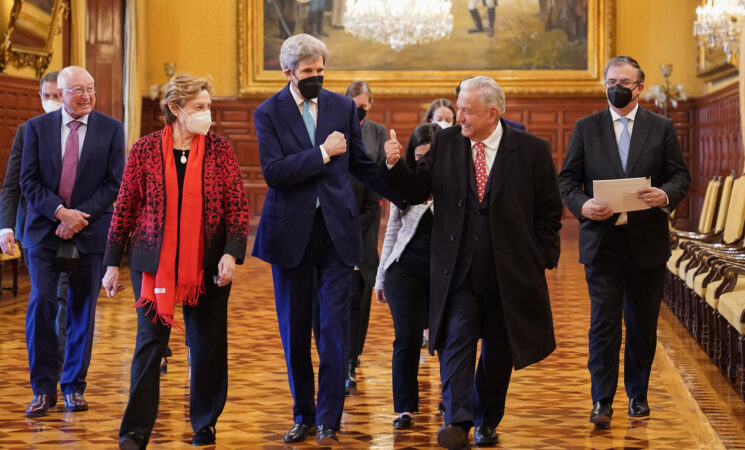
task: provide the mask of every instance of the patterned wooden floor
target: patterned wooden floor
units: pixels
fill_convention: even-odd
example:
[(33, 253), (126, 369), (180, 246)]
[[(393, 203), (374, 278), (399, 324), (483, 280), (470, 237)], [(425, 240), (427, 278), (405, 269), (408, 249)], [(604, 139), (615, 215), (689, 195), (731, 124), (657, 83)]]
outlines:
[[(589, 377), (586, 369), (589, 304), (582, 268), (577, 262), (576, 226), (568, 225), (560, 269), (548, 273), (559, 348), (546, 361), (513, 374), (505, 418), (499, 428), (501, 448), (745, 448), (745, 405), (663, 304), (658, 346), (649, 395), (652, 417), (641, 420), (630, 420), (625, 413), (626, 397), (620, 385), (611, 429), (597, 432), (589, 422)], [(60, 407), (40, 419), (24, 419), (23, 411), (32, 394), (29, 387), (24, 336), (25, 300), (29, 282), (23, 279), (20, 300), (13, 302), (5, 292), (0, 303), (0, 387), (0, 448), (115, 448), (120, 418), (127, 399), (129, 368), (134, 342), (136, 321), (132, 306), (131, 288), (114, 300), (102, 298), (98, 306), (94, 347), (86, 397), (92, 408), (82, 413), (63, 413)], [(228, 401), (217, 427), (217, 448), (283, 448), (282, 435), (291, 425), (291, 401), (276, 321), (269, 266), (251, 258), (239, 270), (230, 303), (230, 380)], [(393, 414), (390, 385), (392, 324), (388, 308), (374, 301), (368, 338), (359, 373), (359, 394), (347, 400), (340, 438), (344, 447), (385, 449), (392, 448), (422, 449), (436, 447), (436, 432), (442, 422), (436, 407), (440, 396), (437, 358), (422, 355), (420, 376), (421, 410), (411, 431), (394, 432), (391, 425)], [(188, 448), (192, 437), (187, 405), (189, 374), (182, 334), (173, 332), (171, 345), (175, 353), (162, 380), (160, 411), (150, 448)], [(316, 443), (297, 445), (297, 448), (314, 447)]]

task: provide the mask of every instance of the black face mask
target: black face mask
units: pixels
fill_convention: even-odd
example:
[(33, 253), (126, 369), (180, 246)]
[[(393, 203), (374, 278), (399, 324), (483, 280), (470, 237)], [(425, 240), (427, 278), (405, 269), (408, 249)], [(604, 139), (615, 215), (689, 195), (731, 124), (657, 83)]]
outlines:
[(302, 96), (306, 99), (312, 99), (317, 97), (320, 93), (323, 83), (323, 76), (312, 76), (298, 81), (297, 86)]
[(357, 110), (357, 115), (358, 119), (360, 122), (363, 121), (366, 116), (367, 112), (367, 110), (361, 107), (358, 107)]
[(615, 107), (620, 109), (625, 107), (631, 102), (633, 97), (632, 90), (617, 84), (612, 86), (607, 89), (607, 97), (611, 104)]

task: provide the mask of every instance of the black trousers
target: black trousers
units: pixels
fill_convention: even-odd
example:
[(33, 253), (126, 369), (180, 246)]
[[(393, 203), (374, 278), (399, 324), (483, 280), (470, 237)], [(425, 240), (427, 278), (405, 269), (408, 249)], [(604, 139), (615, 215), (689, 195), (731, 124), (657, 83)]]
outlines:
[(372, 285), (366, 283), (360, 271), (356, 270), (352, 274), (349, 293), (350, 299), (350, 325), (348, 347), (349, 351), (349, 355), (348, 359), (354, 360), (361, 355), (366, 337), (369, 321), (371, 305)]
[(589, 334), (589, 354), (588, 367), (592, 380), (591, 391), (593, 401), (612, 401), (617, 390), (620, 348), (622, 339), (622, 318), (626, 327), (626, 342), (624, 360), (624, 379), (626, 392), (629, 398), (646, 399), (651, 368), (655, 353), (657, 323), (663, 289), (665, 265), (644, 269), (633, 262), (625, 227), (615, 227), (604, 246), (599, 252), (594, 263), (585, 266), (586, 277), (591, 303), (591, 322)]
[[(217, 273), (215, 269), (204, 271), (205, 294), (200, 295), (196, 307), (183, 306), (186, 334), (191, 350), (190, 417), (192, 427), (195, 432), (209, 426), (214, 426), (226, 403), (228, 378), (227, 365), (227, 306), (232, 284), (218, 288), (211, 279)], [(158, 321), (153, 321), (155, 312), (146, 306), (137, 308), (138, 326), (135, 349), (131, 367), (129, 400), (120, 427), (120, 437), (130, 431), (149, 438), (158, 412), (160, 375), (159, 369), (161, 358), (166, 353), (171, 329)], [(141, 289), (142, 272), (131, 271), (132, 285), (137, 298)]]
[[(438, 348), (442, 386), (442, 395), (445, 408), (445, 423), (459, 425), (467, 429), (473, 426), (498, 426), (504, 414), (506, 396), (513, 367), (511, 351), (505, 327), (503, 310), (496, 281), (491, 288), (485, 289), (485, 283), (473, 283), (470, 272), (460, 287), (448, 296), (443, 319), (443, 344)], [(477, 343), (482, 338), (481, 352), (475, 374)]]
[(430, 260), (405, 249), (399, 260), (391, 265), (386, 272), (384, 289), (394, 324), (395, 338), (393, 344), (392, 369), (392, 378), (394, 409), (397, 413), (418, 411), (418, 372), (423, 330), (427, 327), (429, 296), (429, 286)]

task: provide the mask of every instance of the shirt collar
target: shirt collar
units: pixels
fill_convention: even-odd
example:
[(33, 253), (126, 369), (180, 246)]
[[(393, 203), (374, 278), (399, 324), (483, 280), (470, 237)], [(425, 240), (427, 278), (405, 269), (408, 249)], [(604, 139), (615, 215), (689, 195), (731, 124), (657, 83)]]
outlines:
[(66, 125), (71, 122), (76, 120), (87, 126), (88, 118), (89, 118), (89, 114), (84, 115), (79, 118), (76, 119), (71, 116), (66, 110), (64, 106), (61, 108), (62, 114), (62, 121), (63, 125)]
[[(637, 112), (639, 107), (638, 102), (633, 109), (625, 116), (633, 122), (635, 120), (635, 116)], [(612, 107), (609, 107), (610, 112), (612, 117), (612, 121), (614, 122), (622, 117), (622, 116), (615, 111)]]
[[(489, 137), (483, 141), (482, 141), (486, 148), (492, 150), (497, 150), (500, 141), (503, 133), (502, 123), (501, 125), (501, 120), (499, 120), (497, 126)], [(478, 142), (470, 139), (471, 143), (471, 149)]]
[[(290, 91), (295, 101), (296, 105), (300, 106), (299, 107), (303, 105), (304, 99), (298, 95), (292, 87), (292, 82), (290, 82), (290, 86), (287, 87)], [(317, 104), (318, 99), (317, 98), (310, 99), (310, 102), (313, 103)]]

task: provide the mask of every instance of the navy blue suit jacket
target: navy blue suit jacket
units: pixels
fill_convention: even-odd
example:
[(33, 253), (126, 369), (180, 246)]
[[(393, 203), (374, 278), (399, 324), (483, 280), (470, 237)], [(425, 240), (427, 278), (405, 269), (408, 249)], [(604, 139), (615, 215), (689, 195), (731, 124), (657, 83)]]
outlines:
[[(73, 237), (80, 253), (104, 253), (108, 230), (123, 171), (125, 155), (125, 142), (123, 126), (120, 121), (93, 110), (89, 116), (86, 133), (78, 164), (75, 183), (72, 191), (70, 208), (90, 214), (89, 225)], [(59, 188), (62, 167), (61, 142), (61, 130), (62, 114), (60, 110), (30, 119), (26, 127), (22, 160), (20, 185), (28, 203), (23, 246), (28, 248), (41, 244), (56, 245), (56, 238), (53, 234), (60, 222), (53, 217), (58, 206), (64, 203), (57, 193)]]
[(509, 120), (505, 118), (501, 118), (506, 124), (515, 129), (526, 131), (526, 127), (521, 123), (516, 122)]
[[(379, 167), (366, 154), (355, 104), (351, 99), (323, 89), (318, 98), (318, 114), (314, 146), (311, 141), (288, 84), (285, 88), (265, 101), (255, 110), (254, 117), (263, 175), (269, 188), (263, 207), (252, 255), (272, 264), (286, 268), (296, 268), (306, 250), (316, 211), (316, 201), (320, 199), (320, 204), (329, 234), (342, 261), (350, 266), (359, 265), (362, 260), (362, 242), (360, 232), (359, 211), (349, 179), (350, 173), (370, 188), (388, 198), (393, 197), (380, 180)], [(343, 133), (347, 143), (347, 152), (331, 158), (329, 164), (324, 164), (320, 148), (329, 134), (335, 131)]]

